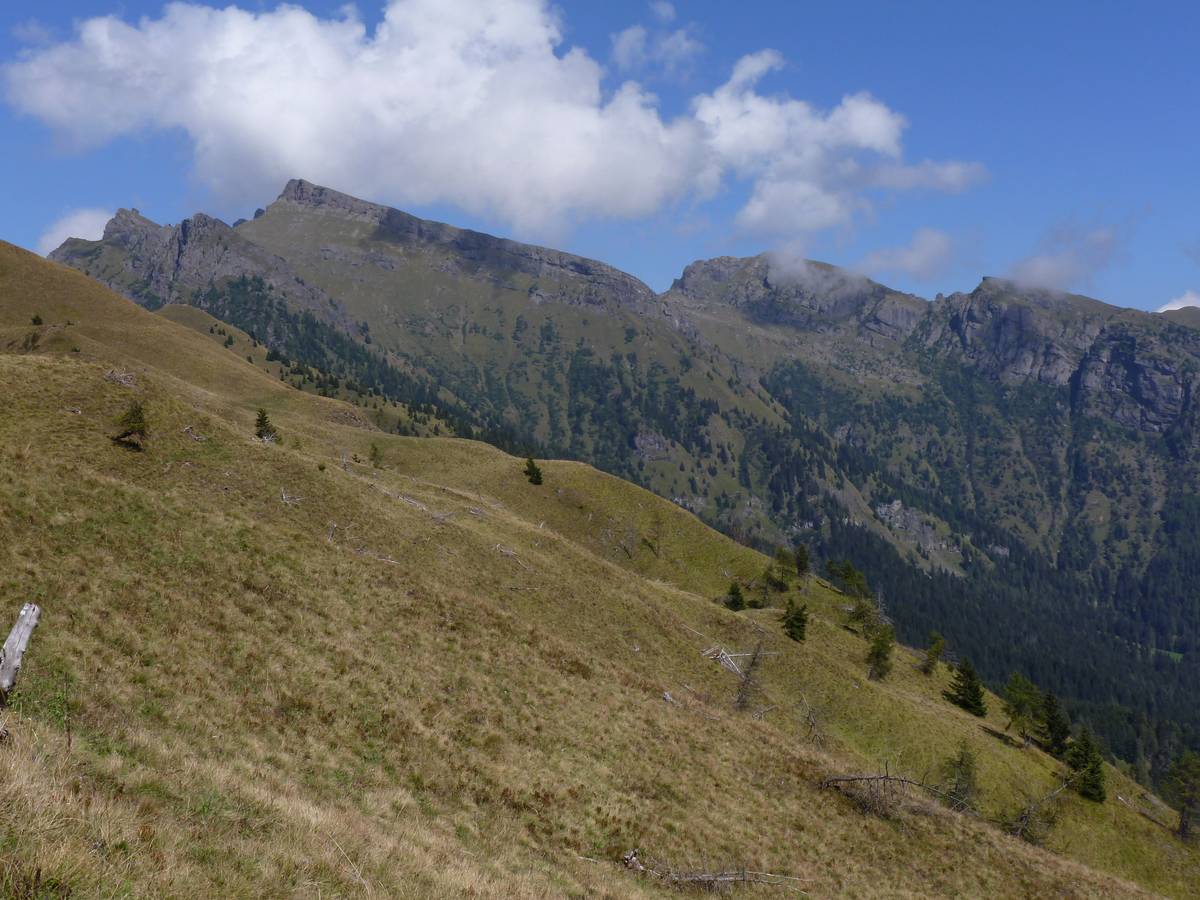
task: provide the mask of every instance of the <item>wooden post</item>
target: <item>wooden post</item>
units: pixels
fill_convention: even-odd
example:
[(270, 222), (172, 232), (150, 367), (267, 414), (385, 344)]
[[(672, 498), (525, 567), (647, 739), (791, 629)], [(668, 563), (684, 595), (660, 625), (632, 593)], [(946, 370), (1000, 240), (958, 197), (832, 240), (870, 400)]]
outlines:
[(22, 608), (12, 629), (0, 652), (0, 706), (4, 705), (8, 694), (15, 684), (22, 662), (22, 658), (34, 629), (38, 623), (40, 615), (40, 609), (36, 604), (26, 603)]

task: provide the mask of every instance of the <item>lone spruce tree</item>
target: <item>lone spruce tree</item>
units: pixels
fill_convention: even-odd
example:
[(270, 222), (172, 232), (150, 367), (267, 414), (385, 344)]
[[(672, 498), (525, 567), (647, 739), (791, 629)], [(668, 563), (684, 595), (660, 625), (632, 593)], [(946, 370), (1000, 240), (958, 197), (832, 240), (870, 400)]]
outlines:
[(144, 409), (141, 401), (133, 400), (122, 415), (117, 420), (116, 424), (120, 431), (117, 435), (112, 437), (113, 442), (130, 449), (140, 451), (144, 449), (143, 444), (149, 434), (149, 429)]
[(1089, 729), (1084, 728), (1077, 740), (1072, 742), (1066, 753), (1066, 760), (1069, 767), (1075, 774), (1075, 789), (1083, 798), (1100, 803), (1106, 799), (1105, 776), (1102, 757)]
[(925, 675), (932, 675), (935, 671), (945, 649), (945, 639), (939, 632), (933, 631), (930, 636), (928, 645), (920, 669)]
[(1004, 711), (1009, 720), (1006, 728), (1015, 728), (1027, 746), (1034, 729), (1042, 700), (1040, 693), (1035, 685), (1021, 674), (1013, 672), (1004, 690)]
[(741, 586), (736, 582), (732, 582), (730, 586), (728, 594), (725, 601), (725, 606), (732, 611), (741, 611), (746, 609), (746, 604)]
[(890, 624), (883, 623), (876, 626), (873, 632), (867, 658), (869, 667), (868, 676), (871, 680), (884, 680), (892, 669), (892, 654), (895, 642), (894, 630)]
[(783, 619), (783, 627), (785, 632), (791, 639), (800, 642), (805, 640), (808, 620), (808, 610), (805, 604), (797, 604), (790, 598)]
[(267, 411), (263, 408), (259, 408), (257, 414), (255, 426), (255, 434), (258, 439), (266, 443), (272, 443), (278, 440), (279, 436), (277, 431), (270, 420)]
[(809, 551), (807, 545), (803, 543), (798, 543), (794, 549), (794, 559), (797, 576), (803, 580), (809, 573), (811, 565)]
[(982, 684), (969, 660), (964, 659), (957, 667), (950, 688), (942, 695), (952, 703), (979, 717), (986, 716), (987, 708)]
[(543, 484), (543, 477), (541, 469), (532, 458), (528, 458), (525, 466), (524, 473), (531, 485), (539, 485)]
[(1200, 812), (1200, 754), (1189, 750), (1176, 759), (1169, 772), (1165, 785), (1167, 796), (1179, 806), (1180, 815), (1177, 833), (1181, 839), (1187, 840), (1191, 835), (1196, 815)]
[(1038, 735), (1048, 753), (1060, 758), (1066, 750), (1071, 731), (1070, 723), (1056, 695), (1052, 693), (1047, 693), (1043, 696), (1038, 716)]

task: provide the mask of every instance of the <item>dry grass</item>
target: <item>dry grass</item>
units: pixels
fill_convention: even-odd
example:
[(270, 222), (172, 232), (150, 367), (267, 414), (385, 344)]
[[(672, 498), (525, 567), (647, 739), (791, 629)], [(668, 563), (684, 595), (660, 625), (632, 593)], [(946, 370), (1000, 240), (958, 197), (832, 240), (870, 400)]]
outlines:
[[(341, 421), (348, 407), (285, 389), (214, 343), (115, 298), (74, 273), (0, 247), (0, 350), (6, 405), (0, 420), (0, 611), (6, 618), (28, 599), (45, 608), (0, 747), (0, 893), (45, 896), (326, 896), (627, 897), (662, 893), (616, 864), (628, 848), (675, 865), (702, 860), (799, 875), (814, 896), (1129, 896), (1143, 889), (1182, 896), (1197, 893), (1198, 856), (1113, 800), (1099, 807), (1068, 797), (1047, 851), (1006, 837), (996, 827), (917, 802), (888, 819), (864, 817), (848, 800), (816, 785), (828, 773), (888, 766), (920, 777), (966, 739), (979, 753), (986, 814), (999, 816), (1054, 780), (1054, 764), (1040, 752), (1007, 746), (939, 698), (940, 685), (902, 658), (889, 682), (866, 681), (863, 642), (840, 627), (839, 599), (816, 580), (805, 591), (815, 615), (805, 645), (783, 639), (776, 609), (733, 615), (712, 602), (732, 575), (753, 576), (765, 561), (651, 495), (580, 465), (548, 461), (542, 488), (523, 481), (520, 461), (470, 441), (399, 439)], [(757, 625), (768, 635), (763, 704), (775, 707), (760, 720), (732, 711), (733, 676), (699, 654), (707, 645), (747, 646)], [(148, 406), (153, 436), (143, 454), (110, 443), (112, 421), (135, 395)], [(254, 408), (266, 405), (285, 437), (282, 447), (252, 441)], [(824, 711), (824, 747), (811, 742), (800, 697)], [(343, 450), (364, 458), (372, 441), (384, 448), (383, 468), (340, 462)], [(34, 311), (47, 321), (34, 353), (24, 351)], [(115, 364), (137, 372), (132, 389), (103, 378)], [(630, 525), (639, 534), (629, 555), (617, 543)], [(657, 556), (640, 538), (654, 531), (661, 539)]]

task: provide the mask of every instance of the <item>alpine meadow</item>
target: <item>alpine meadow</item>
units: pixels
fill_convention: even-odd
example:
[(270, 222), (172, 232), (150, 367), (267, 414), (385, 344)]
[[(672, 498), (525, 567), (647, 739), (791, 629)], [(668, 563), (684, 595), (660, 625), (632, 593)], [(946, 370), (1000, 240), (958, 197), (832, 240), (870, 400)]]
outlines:
[[(316, 0), (277, 6), (71, 0), (63, 9), (0, 12), (0, 92), (10, 199), (1, 213), (0, 325), (0, 898), (516, 897), (1200, 897), (1200, 301), (1190, 148), (1200, 132), (1176, 113), (1199, 99), (1181, 61), (1200, 18), (1189, 5), (1165, 3), (1150, 28), (1135, 9), (908, 10), (867, 2), (827, 9), (756, 0), (745, 9), (625, 0), (606, 8), (545, 0), (390, 0), (362, 10)], [(1121, 90), (1148, 98), (1114, 113)], [(1059, 159), (1086, 132), (1092, 149)], [(984, 72), (970, 47), (997, 54)]]

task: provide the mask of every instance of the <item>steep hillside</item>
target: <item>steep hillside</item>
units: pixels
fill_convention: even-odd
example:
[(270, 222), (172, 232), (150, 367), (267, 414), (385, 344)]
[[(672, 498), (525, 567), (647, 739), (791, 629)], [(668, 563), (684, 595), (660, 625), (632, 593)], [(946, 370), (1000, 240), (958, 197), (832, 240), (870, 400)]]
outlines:
[[(10, 617), (24, 600), (44, 606), (0, 746), (0, 886), (16, 896), (332, 896), (654, 896), (663, 889), (618, 865), (625, 850), (681, 866), (700, 859), (791, 875), (811, 895), (1133, 896), (1145, 890), (1187, 897), (1200, 881), (1200, 857), (1131, 807), (1169, 817), (1114, 770), (1103, 805), (1064, 793), (1044, 850), (1009, 836), (996, 823), (1057, 784), (1062, 764), (1006, 738), (998, 711), (979, 721), (940, 699), (948, 675), (922, 676), (905, 650), (887, 681), (867, 681), (864, 640), (842, 626), (844, 600), (817, 578), (793, 587), (814, 613), (802, 645), (781, 635), (778, 608), (731, 613), (715, 602), (731, 578), (756, 579), (767, 561), (655, 496), (577, 463), (544, 461), (545, 484), (529, 485), (517, 460), (478, 442), (397, 437), (377, 430), (355, 407), (290, 389), (208, 335), (138, 309), (77, 274), (0, 244), (0, 377), (9, 399), (0, 422), (0, 595)], [(877, 818), (819, 782), (831, 774), (884, 769), (930, 779), (964, 740), (979, 758), (982, 819), (951, 812), (916, 794)], [(736, 678), (700, 651), (749, 648), (761, 635), (767, 650), (760, 693), (744, 713), (733, 709)], [(146, 408), (151, 433), (140, 453), (113, 443), (114, 420), (135, 398)], [(275, 445), (253, 440), (254, 410), (265, 406), (283, 438)]]
[[(1200, 438), (1196, 426), (1200, 333), (1171, 319), (987, 278), (973, 291), (927, 302), (833, 267), (766, 256), (694, 262), (663, 296), (602, 263), (432, 223), (296, 180), (259, 216), (230, 228), (203, 216), (165, 231), (128, 212), (117, 215), (101, 242), (69, 241), (53, 255), (147, 305), (166, 297), (201, 307), (319, 377), (287, 376), (291, 385), (370, 403), (382, 397), (439, 418), (459, 436), (481, 437), (507, 450), (580, 459), (666, 496), (742, 542), (761, 547), (804, 540), (824, 559), (858, 559), (910, 642), (938, 628), (997, 685), (1016, 669), (1053, 688), (1146, 778), (1157, 777), (1183, 744), (1200, 745), (1200, 599), (1192, 561), (1200, 557)], [(324, 300), (295, 296), (298, 285)]]

